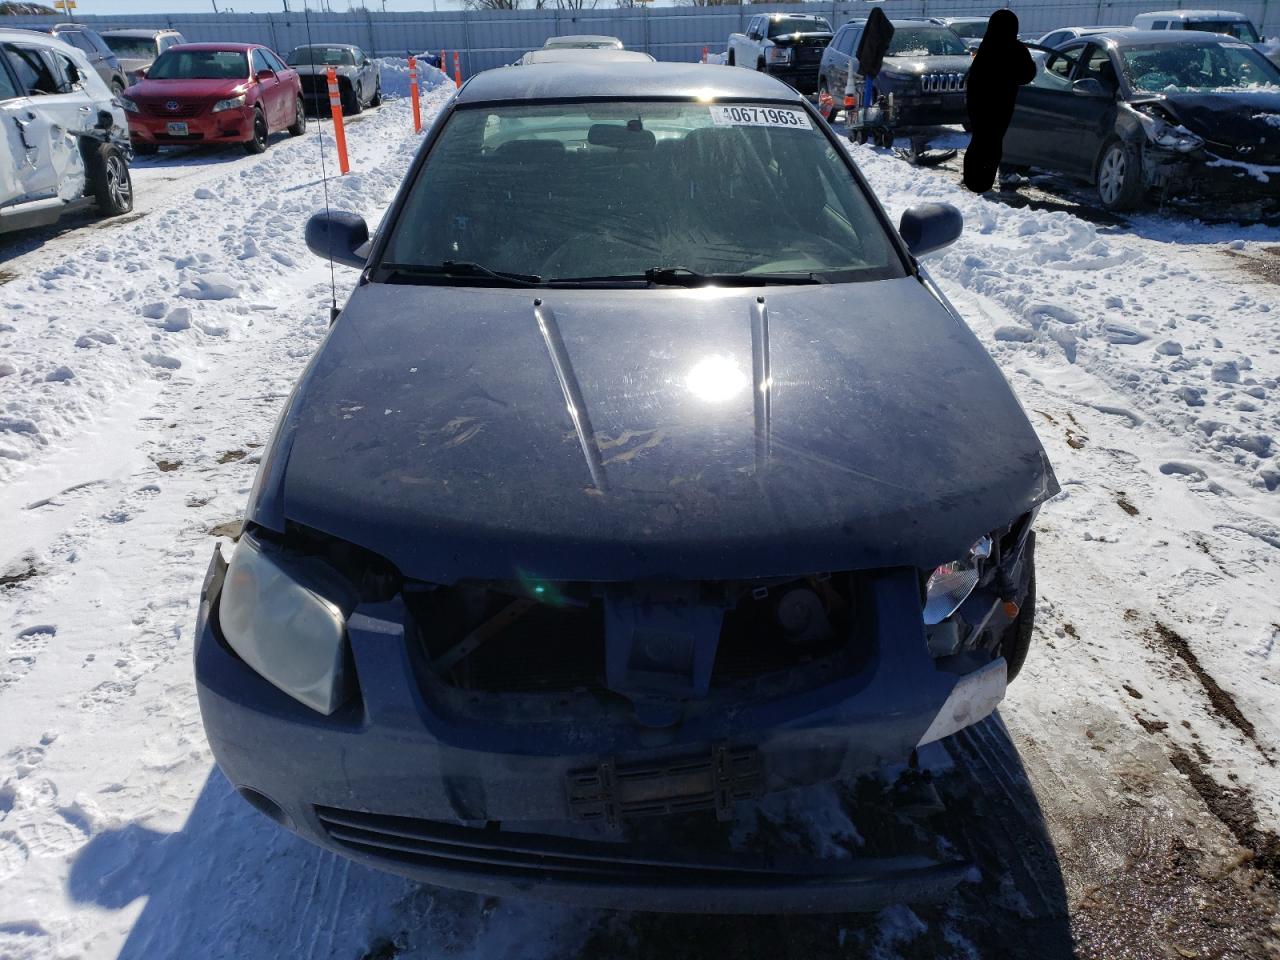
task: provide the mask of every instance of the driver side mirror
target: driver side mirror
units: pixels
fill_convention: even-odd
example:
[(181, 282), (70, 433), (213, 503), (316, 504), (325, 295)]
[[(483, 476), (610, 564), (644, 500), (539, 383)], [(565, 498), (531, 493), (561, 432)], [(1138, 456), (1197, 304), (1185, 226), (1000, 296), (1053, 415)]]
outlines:
[(945, 248), (960, 237), (963, 227), (963, 217), (957, 208), (949, 204), (929, 203), (914, 206), (903, 212), (899, 226), (899, 232), (912, 255), (918, 258)]
[(361, 270), (367, 265), (369, 233), (365, 220), (357, 214), (341, 211), (317, 212), (308, 221), (305, 231), (305, 240), (309, 249), (316, 255)]
[(257, 72), (255, 79), (260, 82), (274, 77), (275, 75), (273, 71), (269, 69), (264, 69)]
[(1095, 97), (1107, 97), (1112, 95), (1100, 81), (1092, 77), (1087, 77), (1074, 82), (1072, 86), (1073, 93), (1080, 95)]

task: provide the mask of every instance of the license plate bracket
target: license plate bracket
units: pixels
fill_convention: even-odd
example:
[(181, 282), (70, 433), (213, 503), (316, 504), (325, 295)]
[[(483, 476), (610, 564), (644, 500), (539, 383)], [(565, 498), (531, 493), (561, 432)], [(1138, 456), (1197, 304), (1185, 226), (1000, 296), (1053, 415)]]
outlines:
[(184, 122), (171, 121), (167, 123), (167, 133), (171, 136), (188, 136), (188, 124)]
[(570, 772), (566, 778), (570, 811), (575, 821), (606, 821), (611, 827), (624, 819), (675, 814), (700, 810), (714, 810), (718, 820), (732, 820), (734, 803), (739, 800), (758, 799), (763, 793), (763, 769), (758, 749), (752, 748), (731, 748), (723, 745), (715, 748), (710, 755), (665, 759), (622, 765), (608, 759), (592, 768)]

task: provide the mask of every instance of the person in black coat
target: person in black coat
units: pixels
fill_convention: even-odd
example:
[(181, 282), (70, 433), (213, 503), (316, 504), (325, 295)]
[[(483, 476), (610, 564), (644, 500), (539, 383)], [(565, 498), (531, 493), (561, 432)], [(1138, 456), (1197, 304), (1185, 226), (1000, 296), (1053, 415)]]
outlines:
[(964, 156), (964, 184), (974, 193), (989, 191), (995, 181), (1002, 155), (1003, 140), (1012, 117), (1018, 87), (1031, 82), (1036, 74), (1036, 66), (1028, 50), (1017, 38), (1019, 23), (1015, 14), (1006, 8), (991, 14), (986, 32), (968, 73), (966, 102), (971, 131), (971, 142)]

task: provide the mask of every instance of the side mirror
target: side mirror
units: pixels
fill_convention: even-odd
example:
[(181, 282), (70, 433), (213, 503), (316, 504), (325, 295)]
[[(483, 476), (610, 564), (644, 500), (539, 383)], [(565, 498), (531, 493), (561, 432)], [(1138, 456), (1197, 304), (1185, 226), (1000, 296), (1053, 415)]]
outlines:
[(362, 270), (367, 262), (369, 232), (365, 220), (357, 214), (340, 211), (319, 212), (310, 217), (305, 230), (305, 238), (308, 248), (316, 255), (326, 259), (332, 258), (335, 262)]
[(918, 257), (940, 250), (950, 245), (961, 235), (963, 227), (963, 217), (957, 208), (949, 204), (929, 203), (911, 207), (902, 214), (899, 226), (899, 232), (913, 256)]
[(1089, 77), (1075, 81), (1072, 86), (1073, 93), (1080, 95), (1095, 97), (1104, 97), (1109, 96), (1108, 92), (1101, 82), (1095, 78)]
[(148, 68), (142, 67), (134, 71), (134, 76), (139, 80), (146, 79), (148, 72)]
[(257, 72), (255, 79), (260, 82), (274, 77), (275, 75), (273, 71), (269, 69), (264, 69)]

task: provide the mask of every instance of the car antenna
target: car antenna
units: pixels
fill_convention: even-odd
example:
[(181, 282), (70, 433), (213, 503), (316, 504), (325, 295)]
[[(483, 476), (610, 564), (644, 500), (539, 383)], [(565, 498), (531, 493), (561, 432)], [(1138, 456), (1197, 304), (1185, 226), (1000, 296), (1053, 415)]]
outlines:
[[(326, 223), (330, 218), (330, 204), (322, 132), (321, 127), (321, 135), (317, 136), (317, 145), (321, 167)], [(331, 248), (327, 251), (330, 271), (331, 293), (330, 325), (336, 320), (340, 312), (337, 306), (336, 297), (336, 285), (334, 261)], [(303, 4), (308, 50), (312, 57), (314, 67), (314, 52), (309, 15), (309, 4), (304, 0)], [(318, 127), (321, 121), (317, 119)]]

